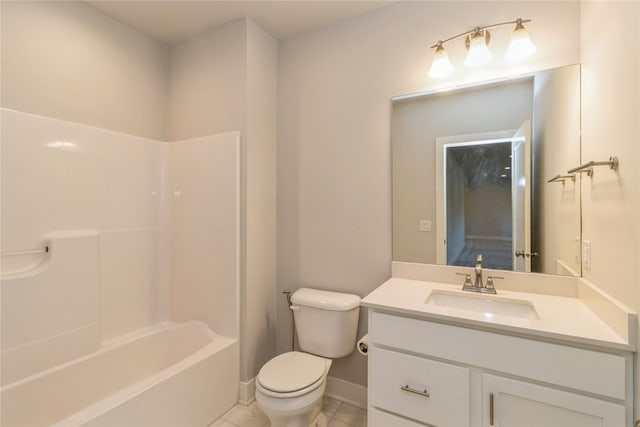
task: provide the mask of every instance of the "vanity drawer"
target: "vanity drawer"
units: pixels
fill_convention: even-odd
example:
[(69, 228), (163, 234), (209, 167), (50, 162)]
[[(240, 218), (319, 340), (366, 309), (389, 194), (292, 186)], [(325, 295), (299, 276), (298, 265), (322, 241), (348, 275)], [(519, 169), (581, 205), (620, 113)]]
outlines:
[(423, 354), (436, 358), (449, 360), (459, 363), (502, 372), (613, 398), (624, 400), (626, 393), (626, 359), (622, 355), (603, 352), (496, 333), (476, 329), (472, 329), (377, 312), (370, 312), (369, 336), (370, 348), (380, 345), (401, 349), (405, 351)]
[(425, 425), (384, 411), (371, 407), (368, 412), (367, 416), (368, 422), (367, 427), (391, 427), (389, 426), (398, 427), (424, 427)]
[(460, 427), (469, 425), (469, 394), (470, 370), (465, 368), (379, 348), (373, 348), (369, 353), (370, 389), (370, 405), (426, 423), (443, 427)]

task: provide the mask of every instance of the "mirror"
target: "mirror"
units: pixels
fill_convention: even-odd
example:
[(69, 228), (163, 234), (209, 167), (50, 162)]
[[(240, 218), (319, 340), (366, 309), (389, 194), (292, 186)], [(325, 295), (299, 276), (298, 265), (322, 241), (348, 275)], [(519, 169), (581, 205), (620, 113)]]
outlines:
[[(580, 193), (580, 176), (568, 175), (566, 171), (580, 164), (580, 65), (572, 65), (505, 80), (456, 89), (393, 98), (391, 124), (393, 211), (393, 260), (418, 263), (473, 266), (477, 255), (482, 254), (484, 267), (508, 270), (579, 276), (581, 272), (580, 247), (581, 230)], [(547, 182), (558, 175), (568, 177)]]

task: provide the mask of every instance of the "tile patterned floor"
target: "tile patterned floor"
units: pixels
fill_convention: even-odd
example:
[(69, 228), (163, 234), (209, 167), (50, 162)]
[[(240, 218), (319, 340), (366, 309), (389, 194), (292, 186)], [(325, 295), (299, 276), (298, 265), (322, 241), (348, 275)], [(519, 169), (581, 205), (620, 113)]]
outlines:
[[(367, 423), (367, 417), (366, 410), (357, 407), (328, 397), (324, 397), (323, 406), (322, 410), (328, 420), (328, 427), (366, 427)], [(237, 404), (208, 427), (270, 427), (269, 419), (262, 413), (255, 402), (248, 406), (241, 404)]]
[(513, 270), (512, 247), (512, 241), (477, 239), (465, 239), (465, 245), (461, 251), (457, 259), (450, 264), (452, 265), (459, 266), (474, 267), (478, 253), (483, 255), (483, 267), (492, 269)]

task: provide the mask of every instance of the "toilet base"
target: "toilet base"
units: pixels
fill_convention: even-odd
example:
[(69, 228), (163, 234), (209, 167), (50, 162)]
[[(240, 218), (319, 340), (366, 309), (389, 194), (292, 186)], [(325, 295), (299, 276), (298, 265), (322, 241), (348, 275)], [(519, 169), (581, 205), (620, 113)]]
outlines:
[[(314, 417), (312, 412), (311, 416), (285, 417), (277, 417), (270, 418), (270, 423), (271, 427), (327, 427), (328, 421), (325, 414), (321, 412), (319, 408), (313, 411), (318, 413)], [(312, 419), (311, 423), (308, 419)]]
[(282, 399), (270, 397), (265, 395), (256, 389), (256, 400), (258, 405), (263, 412), (269, 419), (272, 427), (326, 427), (327, 423), (326, 417), (321, 412), (325, 383), (320, 386), (306, 395), (290, 399)]

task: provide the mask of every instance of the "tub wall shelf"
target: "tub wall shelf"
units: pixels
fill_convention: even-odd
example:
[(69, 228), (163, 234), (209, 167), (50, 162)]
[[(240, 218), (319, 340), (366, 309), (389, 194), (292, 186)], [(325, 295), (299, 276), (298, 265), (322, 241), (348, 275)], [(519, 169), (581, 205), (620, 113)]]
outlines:
[(1, 284), (2, 289), (1, 312), (2, 352), (2, 385), (7, 384), (96, 350), (100, 345), (100, 284), (99, 233), (95, 231), (56, 232), (46, 238), (48, 250), (41, 252), (47, 255), (36, 267), (27, 271), (3, 274)]

